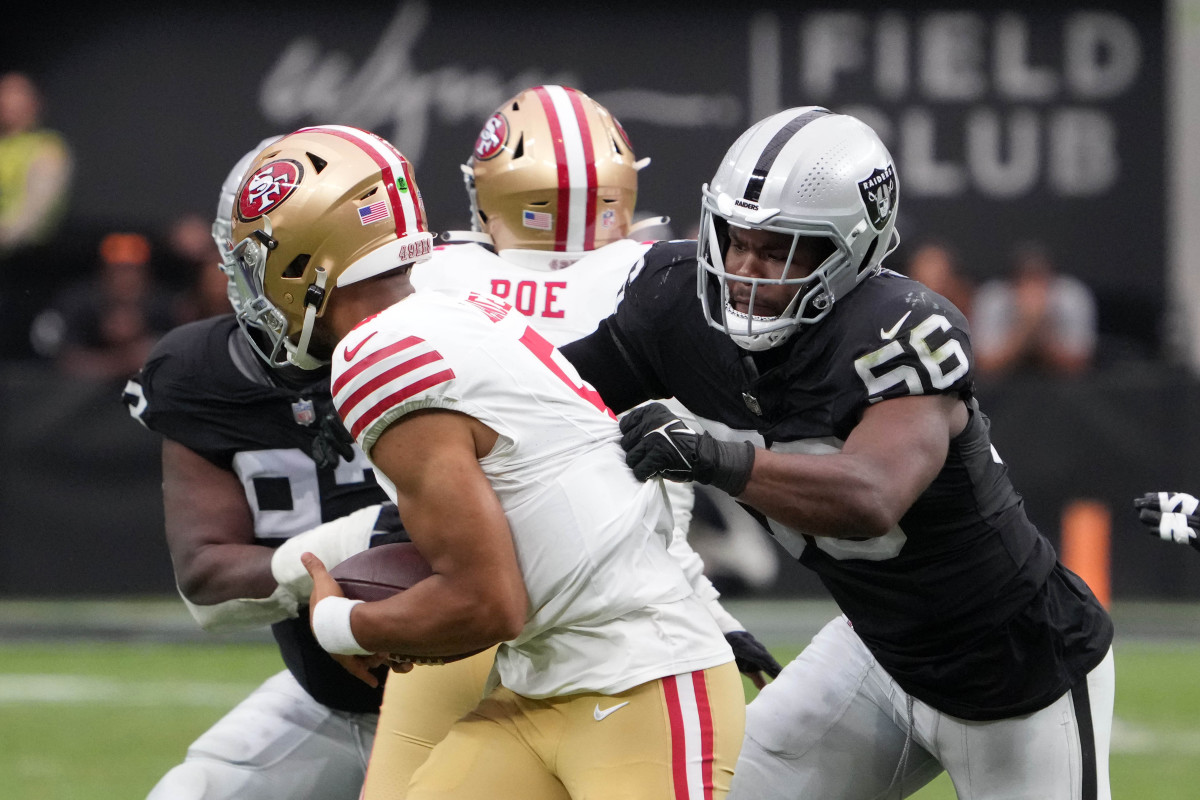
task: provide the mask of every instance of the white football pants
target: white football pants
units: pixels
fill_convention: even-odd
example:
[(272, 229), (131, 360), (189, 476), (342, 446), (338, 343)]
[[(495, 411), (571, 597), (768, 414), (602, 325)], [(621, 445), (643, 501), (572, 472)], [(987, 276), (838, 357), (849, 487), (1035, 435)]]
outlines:
[(960, 800), (995, 800), (999, 798), (1037, 798), (1041, 800), (1110, 800), (1108, 761), (1114, 697), (1114, 671), (1112, 651), (1087, 677), (1085, 683), (1034, 714), (978, 723), (950, 716), (908, 696), (877, 663), (843, 616), (828, 623), (805, 649), (747, 707), (746, 734), (727, 800), (878, 800), (908, 797), (946, 769)]
[(189, 746), (185, 762), (170, 770), (149, 793), (148, 800), (358, 800), (378, 720), (378, 714), (358, 714), (333, 710), (316, 702), (286, 670), (271, 677)]

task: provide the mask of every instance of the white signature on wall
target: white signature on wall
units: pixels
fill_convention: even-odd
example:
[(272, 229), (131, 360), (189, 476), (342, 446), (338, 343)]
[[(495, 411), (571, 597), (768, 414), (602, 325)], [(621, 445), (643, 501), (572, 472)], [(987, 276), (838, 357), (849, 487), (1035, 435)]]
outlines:
[(456, 64), (425, 71), (414, 61), (414, 51), (431, 19), (430, 6), (423, 0), (402, 4), (361, 67), (344, 52), (325, 51), (314, 36), (298, 37), (288, 44), (260, 87), (259, 104), (265, 117), (285, 129), (298, 123), (339, 121), (371, 130), (390, 140), (412, 160), (419, 163), (436, 123), (449, 125), (486, 119), (502, 102), (531, 86), (548, 83), (569, 85), (588, 92), (622, 121), (640, 121), (677, 128), (711, 126), (734, 127), (743, 121), (742, 103), (734, 94), (672, 93), (644, 87), (633, 87), (591, 92), (576, 72), (532, 67), (506, 77), (499, 69), (467, 69)]

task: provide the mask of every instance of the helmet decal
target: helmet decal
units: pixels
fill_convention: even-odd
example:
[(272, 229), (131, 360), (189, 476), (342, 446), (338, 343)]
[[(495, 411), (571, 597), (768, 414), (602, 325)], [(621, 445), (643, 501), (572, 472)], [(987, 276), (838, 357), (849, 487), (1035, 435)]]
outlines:
[(590, 129), (579, 93), (573, 89), (554, 85), (539, 86), (534, 90), (546, 113), (550, 128), (558, 170), (558, 218), (555, 224), (556, 249), (572, 251), (590, 250), (595, 248), (595, 222), (597, 195), (596, 167)]
[(547, 212), (536, 212), (525, 208), (522, 213), (522, 223), (525, 227), (540, 230), (553, 230), (553, 215)]
[(303, 179), (304, 171), (301, 164), (291, 159), (281, 159), (267, 163), (254, 172), (243, 184), (237, 201), (237, 212), (240, 219), (247, 222), (257, 219), (275, 208), (288, 198)]
[(478, 136), (474, 146), (473, 157), (479, 160), (487, 160), (493, 158), (501, 152), (508, 139), (510, 127), (506, 118), (503, 113), (497, 112), (485, 123)]
[(877, 230), (882, 230), (895, 208), (894, 200), (896, 191), (894, 168), (890, 164), (884, 169), (874, 169), (870, 177), (865, 180), (858, 182), (858, 188), (872, 226)]

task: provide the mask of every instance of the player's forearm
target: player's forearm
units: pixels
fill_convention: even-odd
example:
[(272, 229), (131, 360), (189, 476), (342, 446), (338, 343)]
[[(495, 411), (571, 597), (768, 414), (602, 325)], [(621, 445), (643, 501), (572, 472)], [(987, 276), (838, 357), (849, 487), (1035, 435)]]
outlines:
[(269, 597), (277, 586), (271, 570), (272, 549), (258, 544), (223, 543), (200, 546), (175, 559), (176, 576), (180, 591), (188, 600), (199, 605), (211, 605), (235, 599)]
[(479, 591), (464, 583), (457, 583), (441, 575), (434, 575), (406, 591), (385, 600), (359, 605), (353, 611), (351, 619), (354, 638), (365, 649), (375, 652), (420, 656), (450, 656), (485, 648), (515, 638), (524, 626), (528, 609), (528, 600), (523, 584)]
[(781, 454), (759, 449), (756, 454), (750, 481), (737, 499), (788, 526), (812, 535), (842, 538), (872, 538), (884, 535), (896, 525), (904, 510), (899, 502), (890, 499), (879, 488), (886, 483), (875, 468), (859, 459), (841, 454), (819, 455)]

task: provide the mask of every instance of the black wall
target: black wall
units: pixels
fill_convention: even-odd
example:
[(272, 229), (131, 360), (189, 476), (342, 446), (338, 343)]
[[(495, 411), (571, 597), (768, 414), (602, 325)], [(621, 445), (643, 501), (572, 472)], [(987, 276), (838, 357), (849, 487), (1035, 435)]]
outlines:
[(199, 0), (181, 8), (159, 3), (96, 4), (62, 13), (52, 4), (28, 7), (0, 30), (0, 66), (28, 70), (47, 91), (47, 121), (70, 137), (78, 160), (71, 229), (61, 242), (72, 265), (45, 264), (43, 274), (72, 269), (99, 233), (115, 227), (159, 230), (185, 210), (213, 214), (220, 182), (239, 157), (265, 137), (315, 123), (351, 123), (389, 138), (414, 161), (432, 225), (439, 230), (465, 226), (467, 205), (458, 166), (467, 157), (483, 119), (517, 90), (542, 81), (572, 84), (607, 104), (623, 122), (639, 154), (654, 161), (642, 174), (640, 208), (673, 217), (676, 234), (685, 236), (698, 217), (700, 189), (735, 136), (756, 120), (789, 105), (820, 104), (860, 115), (877, 126), (899, 163), (901, 232), (907, 244), (932, 235), (957, 245), (967, 270), (980, 279), (1002, 272), (1015, 241), (1032, 237), (1049, 243), (1064, 270), (1084, 277), (1099, 293), (1103, 326), (1149, 355), (1162, 343), (1157, 313), (1164, 292), (1164, 11), (1162, 2), (1013, 1), (996, 8), (899, 0), (882, 8), (876, 3), (636, 3), (511, 5), (419, 0), (347, 4), (296, 0), (240, 4)]

